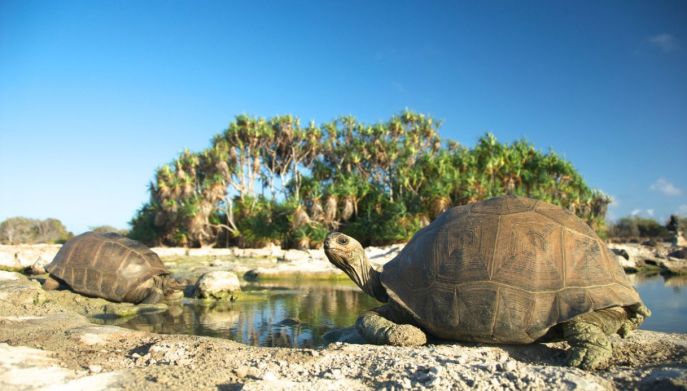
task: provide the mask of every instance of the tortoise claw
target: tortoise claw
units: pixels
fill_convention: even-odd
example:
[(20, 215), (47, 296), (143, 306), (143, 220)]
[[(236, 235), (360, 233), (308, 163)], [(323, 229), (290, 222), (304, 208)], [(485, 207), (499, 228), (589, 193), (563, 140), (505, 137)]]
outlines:
[(408, 324), (401, 324), (390, 328), (387, 334), (388, 338), (388, 344), (395, 346), (420, 346), (427, 343), (427, 339), (426, 334), (416, 327)]

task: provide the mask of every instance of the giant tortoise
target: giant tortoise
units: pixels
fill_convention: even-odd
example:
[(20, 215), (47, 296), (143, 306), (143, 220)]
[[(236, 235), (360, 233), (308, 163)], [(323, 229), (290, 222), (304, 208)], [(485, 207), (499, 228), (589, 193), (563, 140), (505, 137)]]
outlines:
[(179, 289), (180, 285), (169, 277), (169, 273), (160, 259), (154, 252), (141, 243), (114, 233), (104, 233), (88, 232), (71, 239), (64, 244), (50, 264), (45, 267), (50, 276), (44, 284), (45, 289), (56, 289), (62, 281), (74, 291), (88, 296), (104, 298), (115, 302), (146, 303), (156, 303), (167, 294)]
[(356, 323), (357, 331), (370, 343), (413, 346), (427, 343), (426, 333), (441, 339), (493, 343), (522, 344), (536, 341), (567, 340), (571, 346), (568, 365), (591, 369), (604, 365), (611, 356), (612, 346), (606, 335), (617, 333), (623, 336), (637, 327), (650, 314), (616, 260), (591, 228), (569, 211), (545, 202), (522, 197), (504, 196), (447, 210), (430, 224), (417, 232), (399, 254), (379, 271), (371, 266), (360, 243), (348, 236), (337, 232), (330, 233), (324, 243), (325, 253), (331, 262), (346, 273), (366, 293), (387, 304), (362, 314)]

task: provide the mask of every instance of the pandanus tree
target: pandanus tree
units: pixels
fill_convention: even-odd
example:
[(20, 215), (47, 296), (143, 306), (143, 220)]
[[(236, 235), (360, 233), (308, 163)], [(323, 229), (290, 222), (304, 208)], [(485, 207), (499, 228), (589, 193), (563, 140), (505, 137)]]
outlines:
[(541, 199), (567, 208), (601, 231), (609, 199), (600, 192), (591, 190), (571, 164), (552, 152), (544, 153), (522, 140), (508, 144), (500, 143), (491, 132), (480, 138), (472, 149), (450, 140), (442, 147), (438, 134), (439, 123), (427, 115), (405, 111), (385, 122), (365, 124), (348, 115), (318, 126), (312, 122), (303, 128), (298, 118), (288, 115), (267, 119), (242, 115), (236, 117), (222, 133), (214, 137), (209, 148), (198, 153), (185, 152), (172, 162), (159, 168), (150, 186), (150, 199), (137, 213), (132, 222), (131, 236), (151, 244), (202, 245), (221, 242), (225, 245), (233, 244), (255, 246), (271, 242), (303, 248), (320, 246), (327, 229), (338, 229), (354, 234), (366, 243), (385, 243), (407, 240), (414, 231), (451, 206), (464, 204), (503, 194), (514, 194)]

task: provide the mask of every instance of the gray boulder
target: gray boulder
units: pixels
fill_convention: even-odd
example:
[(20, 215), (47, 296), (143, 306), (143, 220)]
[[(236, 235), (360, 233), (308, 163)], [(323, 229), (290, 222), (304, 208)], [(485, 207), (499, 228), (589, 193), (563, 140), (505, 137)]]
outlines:
[(203, 274), (197, 281), (194, 288), (194, 296), (198, 298), (212, 300), (236, 300), (241, 289), (239, 279), (234, 273), (226, 271), (213, 271)]

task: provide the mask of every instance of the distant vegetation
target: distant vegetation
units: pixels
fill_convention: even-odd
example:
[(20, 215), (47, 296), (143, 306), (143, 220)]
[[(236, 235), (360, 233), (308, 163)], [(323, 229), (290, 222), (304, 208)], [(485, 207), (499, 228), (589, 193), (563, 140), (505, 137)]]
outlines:
[(654, 219), (635, 216), (628, 216), (620, 219), (616, 222), (610, 225), (608, 229), (608, 237), (612, 239), (630, 240), (635, 239), (657, 239), (661, 240), (673, 238), (674, 232), (678, 231), (687, 236), (687, 217), (672, 216), (664, 225)]
[(335, 229), (353, 235), (367, 245), (406, 241), (419, 229), (449, 207), (504, 194), (524, 195), (548, 201), (571, 210), (599, 231), (603, 231), (608, 198), (598, 191), (591, 190), (571, 164), (552, 152), (541, 152), (524, 140), (506, 144), (499, 142), (491, 133), (481, 137), (474, 148), (467, 148), (454, 141), (442, 142), (438, 135), (439, 123), (427, 115), (406, 111), (382, 123), (364, 124), (351, 117), (343, 117), (325, 124), (303, 124), (294, 116), (280, 116), (267, 119), (242, 115), (236, 117), (225, 131), (215, 136), (207, 149), (199, 152), (186, 151), (170, 163), (159, 168), (149, 188), (150, 198), (131, 220), (130, 236), (151, 245), (196, 246), (208, 245), (253, 247), (272, 243), (294, 248), (315, 248), (321, 245), (327, 232)]
[(127, 236), (129, 232), (125, 229), (120, 229), (107, 225), (103, 225), (101, 226), (93, 226), (89, 227), (89, 230), (94, 232), (101, 233), (116, 233), (120, 235)]
[(0, 243), (5, 244), (22, 244), (45, 243), (63, 243), (73, 236), (72, 233), (68, 232), (60, 220), (50, 218), (43, 220), (33, 219), (22, 217), (12, 217), (0, 223)]

